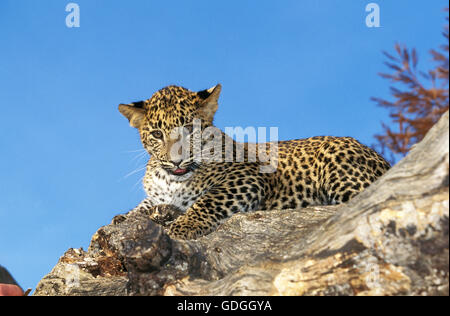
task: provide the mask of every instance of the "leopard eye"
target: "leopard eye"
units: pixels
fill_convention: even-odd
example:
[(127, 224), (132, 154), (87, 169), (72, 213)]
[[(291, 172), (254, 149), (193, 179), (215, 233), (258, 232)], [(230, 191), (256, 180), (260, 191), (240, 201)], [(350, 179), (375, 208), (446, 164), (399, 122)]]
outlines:
[(152, 132), (151, 131), (152, 136), (158, 139), (162, 139), (163, 137), (163, 135), (161, 131), (160, 130), (156, 130)]

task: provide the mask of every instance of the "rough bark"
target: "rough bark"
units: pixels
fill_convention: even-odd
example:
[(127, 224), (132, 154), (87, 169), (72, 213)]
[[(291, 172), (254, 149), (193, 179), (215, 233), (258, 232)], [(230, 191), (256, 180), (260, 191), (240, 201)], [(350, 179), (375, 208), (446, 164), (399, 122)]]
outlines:
[(194, 241), (171, 240), (160, 226), (143, 214), (130, 213), (116, 218), (112, 223), (99, 229), (93, 237), (88, 252), (81, 249), (69, 249), (60, 259), (52, 271), (38, 283), (35, 295), (449, 295), (449, 190), (449, 117), (447, 112), (421, 143), (417, 144), (407, 156), (370, 187), (345, 205), (313, 207), (295, 210), (276, 210), (235, 215), (211, 234)]

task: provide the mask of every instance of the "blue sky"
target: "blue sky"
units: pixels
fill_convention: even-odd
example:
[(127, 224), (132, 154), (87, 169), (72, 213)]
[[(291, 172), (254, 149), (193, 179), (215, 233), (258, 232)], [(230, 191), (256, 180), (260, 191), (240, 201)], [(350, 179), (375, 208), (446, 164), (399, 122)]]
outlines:
[(280, 139), (301, 138), (318, 135), (352, 136), (369, 145), (375, 142), (373, 135), (381, 131), (381, 121), (388, 121), (388, 113), (369, 100), (371, 96), (389, 97), (388, 83), (376, 74), (385, 70), (382, 50), (392, 51), (396, 41), (418, 49), (420, 67), (426, 70), (430, 63), (429, 50), (443, 43), (442, 31), (447, 1), (384, 0), (375, 2), (380, 6), (381, 28), (367, 28), (365, 6), (372, 1), (355, 0), (211, 1), (165, 1), (135, 0), (131, 1), (79, 0), (81, 28), (67, 28), (65, 6), (71, 1), (59, 0), (0, 0), (0, 7), (0, 264), (6, 266), (24, 288), (34, 287), (68, 248), (88, 247), (91, 236), (101, 226), (109, 223), (113, 216), (133, 208), (144, 196), (139, 181), (144, 171), (125, 176), (145, 164), (145, 157), (136, 157), (141, 146), (137, 134), (117, 110), (117, 105), (149, 98), (157, 90), (169, 84), (181, 85), (193, 90), (202, 90), (221, 82), (223, 89), (215, 122), (222, 129), (227, 126), (278, 126)]

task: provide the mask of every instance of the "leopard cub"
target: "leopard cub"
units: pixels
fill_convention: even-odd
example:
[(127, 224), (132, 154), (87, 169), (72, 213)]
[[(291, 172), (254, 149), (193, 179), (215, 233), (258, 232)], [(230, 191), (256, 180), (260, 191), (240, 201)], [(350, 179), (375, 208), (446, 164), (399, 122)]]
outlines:
[[(169, 86), (158, 91), (149, 100), (119, 105), (119, 110), (139, 132), (142, 143), (150, 155), (143, 183), (147, 196), (133, 211), (145, 212), (157, 222), (165, 226), (171, 238), (195, 239), (211, 232), (223, 221), (238, 212), (275, 209), (293, 209), (312, 205), (335, 204), (346, 202), (355, 196), (387, 171), (391, 167), (379, 154), (350, 137), (339, 137), (325, 136), (258, 145), (236, 142), (218, 129), (214, 130), (213, 119), (218, 106), (221, 85), (197, 93), (178, 86)], [(261, 161), (261, 153), (269, 153), (271, 145), (276, 145), (276, 159)], [(220, 141), (218, 146), (208, 146), (208, 141), (212, 138)], [(215, 151), (215, 155), (203, 160), (205, 151)], [(275, 166), (271, 171), (262, 171), (262, 165)], [(200, 127), (194, 127), (194, 122), (201, 122)], [(200, 147), (201, 155), (194, 149)], [(222, 159), (231, 154), (232, 159)], [(205, 133), (212, 137), (202, 137)]]

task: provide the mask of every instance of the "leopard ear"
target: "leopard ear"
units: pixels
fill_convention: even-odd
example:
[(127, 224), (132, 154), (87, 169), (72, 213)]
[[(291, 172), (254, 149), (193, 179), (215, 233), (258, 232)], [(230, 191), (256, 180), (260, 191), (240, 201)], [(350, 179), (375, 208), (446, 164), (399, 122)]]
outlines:
[(140, 128), (141, 123), (143, 118), (144, 118), (146, 112), (144, 107), (144, 103), (145, 102), (141, 101), (140, 102), (136, 102), (131, 104), (121, 104), (119, 105), (119, 109), (120, 113), (126, 117), (129, 121), (131, 126), (136, 128)]
[(218, 108), (218, 101), (222, 87), (221, 84), (217, 84), (217, 85), (209, 89), (198, 92), (197, 94), (202, 100), (200, 106), (201, 109), (207, 120), (209, 120), (212, 122), (214, 115)]

